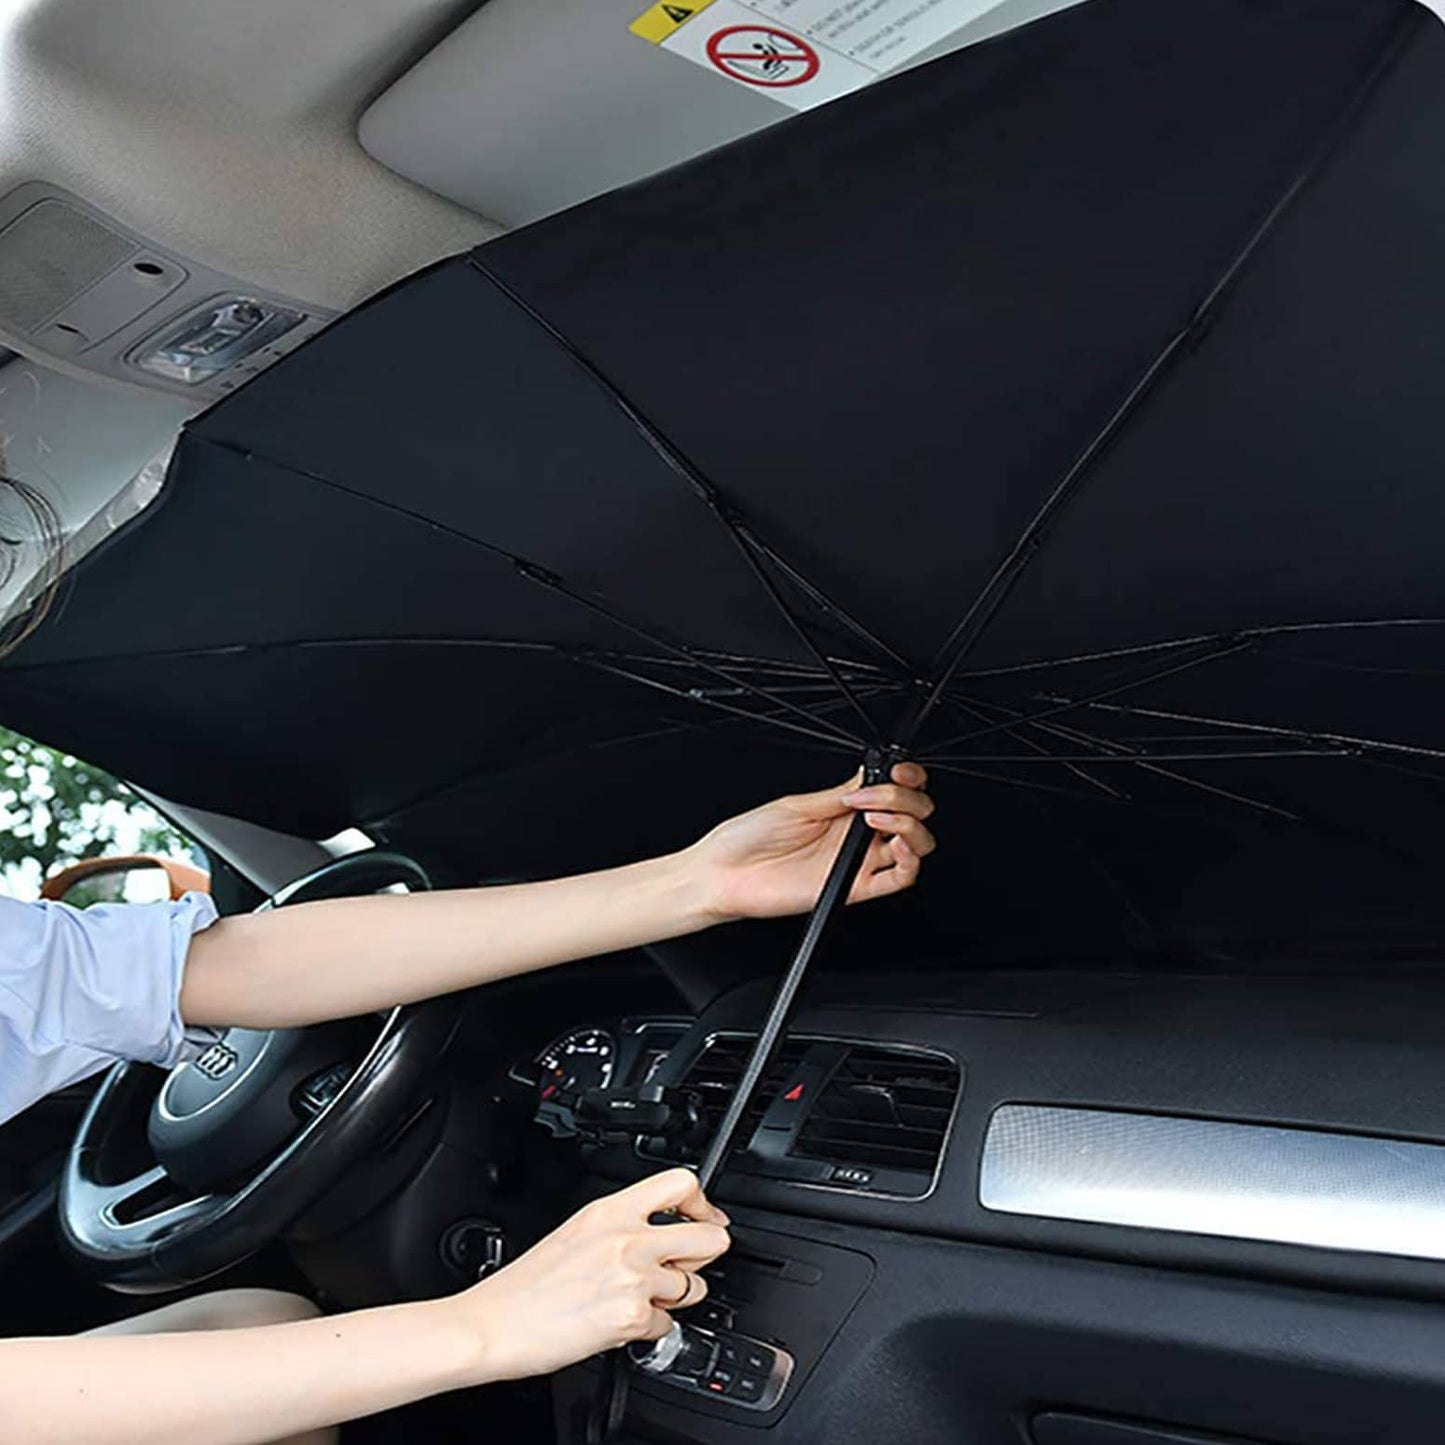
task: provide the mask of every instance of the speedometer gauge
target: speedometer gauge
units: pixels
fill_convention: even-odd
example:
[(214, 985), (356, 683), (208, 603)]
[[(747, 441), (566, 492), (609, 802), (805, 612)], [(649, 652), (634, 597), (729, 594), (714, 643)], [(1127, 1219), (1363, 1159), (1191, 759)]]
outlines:
[(541, 1070), (540, 1097), (544, 1103), (561, 1093), (577, 1095), (591, 1088), (608, 1087), (612, 1079), (615, 1061), (615, 1042), (610, 1032), (604, 1029), (586, 1028), (572, 1031), (558, 1039), (539, 1055), (536, 1061)]

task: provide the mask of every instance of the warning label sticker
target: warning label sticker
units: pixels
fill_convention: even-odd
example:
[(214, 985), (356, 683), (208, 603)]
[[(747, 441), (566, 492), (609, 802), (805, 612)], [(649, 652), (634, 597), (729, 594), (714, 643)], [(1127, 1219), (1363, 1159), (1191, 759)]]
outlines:
[(634, 34), (659, 45), (667, 39), (683, 24), (714, 1), (712, 0), (686, 0), (686, 3), (658, 3), (638, 17), (629, 28)]
[(633, 32), (734, 82), (763, 92), (796, 109), (808, 109), (868, 83), (993, 10), (1001, 0), (674, 0), (645, 12), (630, 26)]

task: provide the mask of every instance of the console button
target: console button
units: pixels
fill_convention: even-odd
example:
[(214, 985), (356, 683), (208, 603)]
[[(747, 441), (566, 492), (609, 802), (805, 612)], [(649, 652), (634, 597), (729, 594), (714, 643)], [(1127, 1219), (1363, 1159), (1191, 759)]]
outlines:
[(771, 1374), (776, 1362), (776, 1354), (765, 1346), (748, 1345), (742, 1353), (741, 1365), (744, 1371), (759, 1374), (765, 1377)]
[(687, 1312), (689, 1321), (703, 1327), (719, 1330), (726, 1330), (732, 1327), (735, 1313), (732, 1306), (721, 1300), (706, 1299)]
[(767, 1377), (745, 1371), (738, 1378), (729, 1396), (743, 1403), (756, 1403), (762, 1399), (767, 1383)]
[(743, 1364), (743, 1353), (736, 1344), (724, 1337), (720, 1339), (717, 1361), (718, 1365), (735, 1371)]
[(709, 1391), (720, 1394), (728, 1392), (734, 1384), (737, 1378), (737, 1374), (735, 1370), (719, 1366), (713, 1370), (706, 1382), (706, 1387)]

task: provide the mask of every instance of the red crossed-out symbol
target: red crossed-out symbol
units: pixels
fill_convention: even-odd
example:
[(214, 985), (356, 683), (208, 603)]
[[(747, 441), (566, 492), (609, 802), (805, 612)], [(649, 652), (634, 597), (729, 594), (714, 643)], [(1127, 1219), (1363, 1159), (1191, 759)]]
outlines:
[(718, 30), (707, 42), (706, 52), (711, 63), (725, 74), (744, 83), (771, 88), (794, 86), (804, 83), (818, 74), (821, 62), (817, 52), (804, 40), (790, 33), (760, 25), (735, 25)]

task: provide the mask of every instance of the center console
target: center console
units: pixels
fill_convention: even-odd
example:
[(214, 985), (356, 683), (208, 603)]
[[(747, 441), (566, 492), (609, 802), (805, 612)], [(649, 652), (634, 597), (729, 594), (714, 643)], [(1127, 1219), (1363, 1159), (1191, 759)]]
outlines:
[[(671, 1414), (671, 1409), (766, 1425), (782, 1415), (870, 1285), (876, 1267), (868, 1254), (790, 1235), (740, 1226), (733, 1229), (733, 1248), (702, 1272), (710, 1290), (706, 1300), (677, 1316), (681, 1327), (659, 1344), (631, 1374), (631, 1392), (641, 1415)], [(557, 1376), (559, 1419), (580, 1421), (598, 1385), (600, 1370), (591, 1362)], [(570, 1438), (581, 1441), (580, 1427)]]

